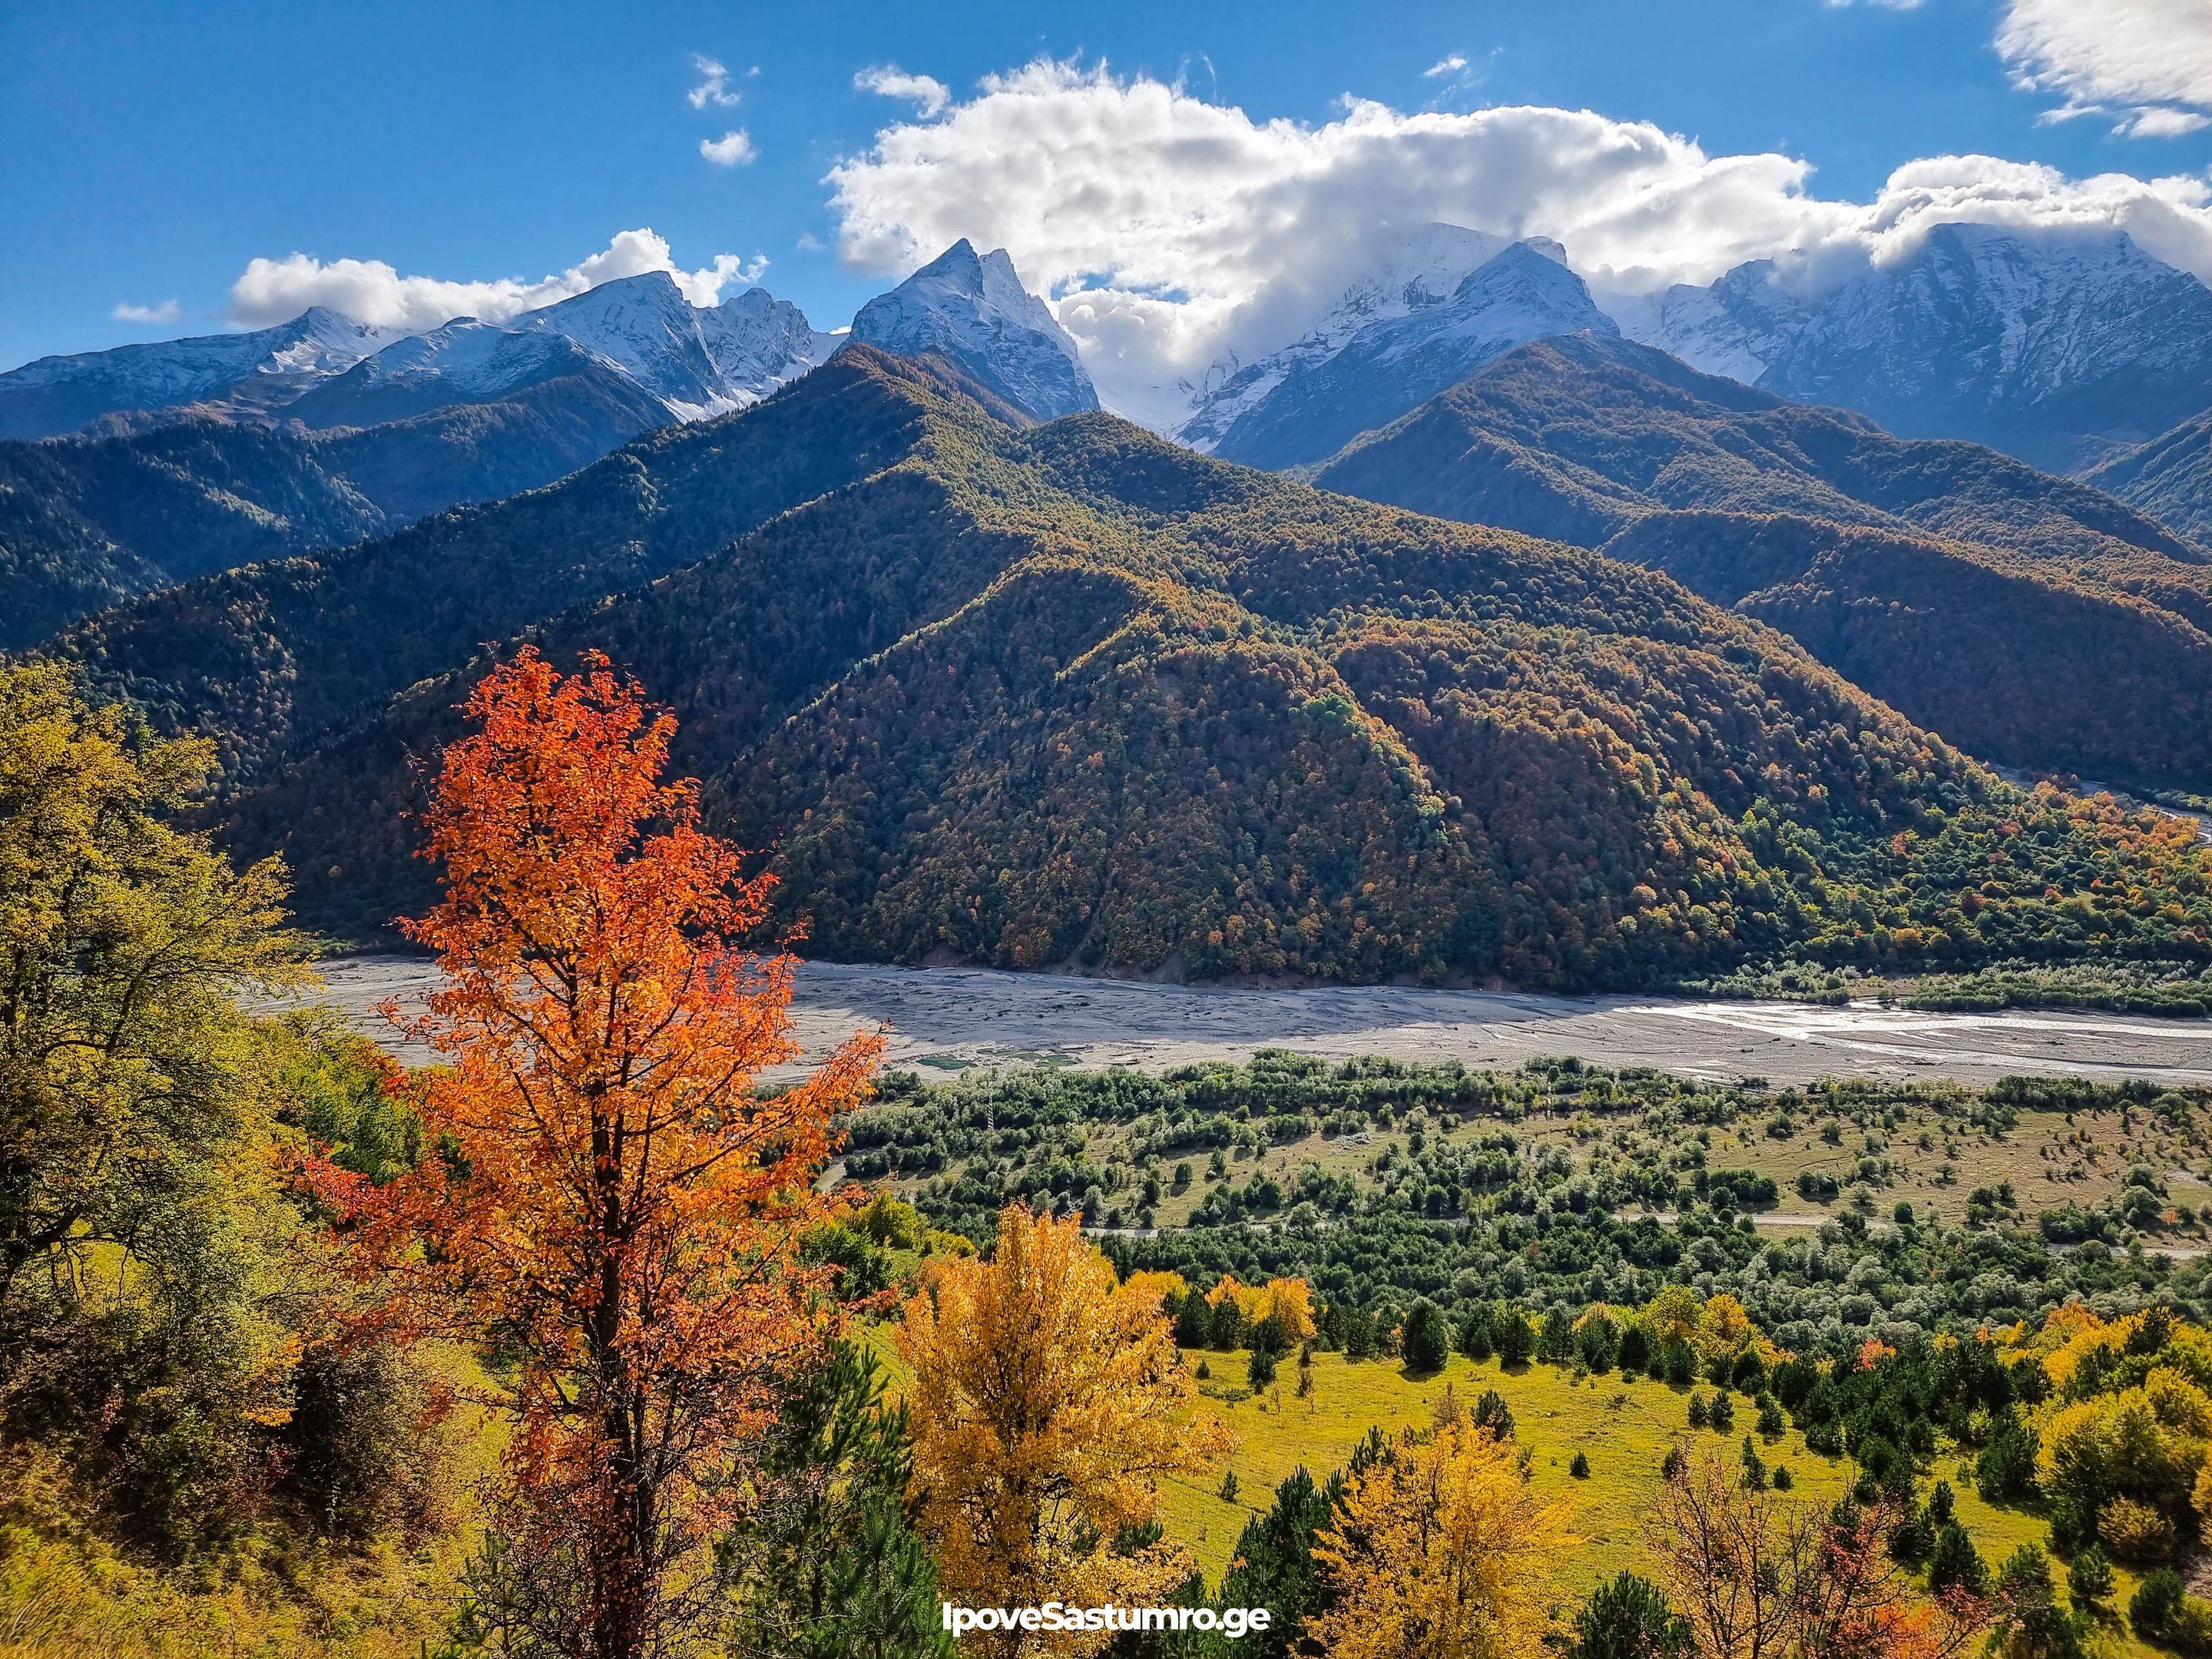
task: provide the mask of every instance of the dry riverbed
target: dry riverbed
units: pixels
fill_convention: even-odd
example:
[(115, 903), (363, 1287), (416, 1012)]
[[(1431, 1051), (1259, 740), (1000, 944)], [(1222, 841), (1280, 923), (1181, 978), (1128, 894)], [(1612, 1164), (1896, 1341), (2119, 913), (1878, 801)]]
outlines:
[[(2075, 1012), (1919, 1012), (1862, 1004), (1842, 1007), (1628, 996), (1574, 998), (1382, 987), (1288, 989), (1211, 988), (966, 969), (913, 969), (807, 963), (799, 973), (793, 1016), (808, 1053), (821, 1054), (858, 1029), (887, 1027), (887, 1063), (947, 1076), (970, 1066), (1047, 1063), (1158, 1070), (1192, 1061), (1241, 1059), (1266, 1046), (1333, 1058), (1381, 1054), (1410, 1060), (1460, 1060), (1471, 1066), (1510, 1067), (1534, 1056), (1570, 1054), (1607, 1066), (1647, 1066), (1717, 1082), (1754, 1075), (1782, 1085), (1837, 1076), (1990, 1081), (2006, 1074), (2056, 1074), (2212, 1084), (2212, 1021)], [(416, 1060), (374, 1012), (386, 996), (411, 1003), (434, 979), (428, 962), (391, 954), (337, 958), (323, 966), (328, 999), (363, 1031)]]

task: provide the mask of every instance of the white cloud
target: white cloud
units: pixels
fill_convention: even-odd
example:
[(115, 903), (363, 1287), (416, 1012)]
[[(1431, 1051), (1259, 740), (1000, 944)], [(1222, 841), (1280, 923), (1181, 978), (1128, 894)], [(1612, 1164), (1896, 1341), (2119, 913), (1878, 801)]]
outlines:
[[(693, 109), (704, 109), (709, 106), (734, 106), (741, 101), (741, 94), (728, 88), (729, 71), (718, 60), (699, 54), (693, 54), (690, 61), (695, 70), (702, 77), (701, 82), (689, 90), (685, 98)], [(757, 67), (748, 72), (749, 76), (759, 73)]]
[(1583, 111), (1524, 106), (1409, 113), (1353, 98), (1327, 124), (1261, 121), (1154, 79), (1042, 60), (994, 78), (932, 123), (896, 122), (829, 174), (842, 256), (851, 266), (890, 276), (912, 270), (960, 236), (1011, 252), (1025, 282), (1049, 294), (1109, 404), (1149, 419), (1176, 399), (1173, 385), (1232, 349), (1246, 358), (1287, 342), (1394, 234), (1437, 220), (1511, 236), (1554, 236), (1594, 286), (1632, 291), (1713, 277), (1744, 259), (1776, 257), (1804, 284), (1827, 283), (1909, 250), (1932, 225), (1954, 221), (2127, 229), (2153, 255), (2212, 277), (2212, 190), (2196, 176), (2147, 181), (2118, 173), (2072, 180), (2053, 169), (1979, 156), (1932, 157), (1901, 167), (1869, 203), (1814, 196), (1808, 162), (1778, 153), (1713, 156), (1688, 137)]
[(854, 76), (854, 88), (872, 92), (890, 98), (912, 100), (916, 104), (919, 115), (924, 119), (933, 118), (942, 112), (951, 98), (949, 88), (930, 76), (904, 72), (893, 64), (866, 67)]
[(169, 324), (178, 320), (181, 313), (179, 301), (172, 297), (150, 307), (126, 302), (116, 304), (110, 315), (116, 320), (137, 324)]
[(1433, 78), (1457, 72), (1465, 69), (1468, 62), (1464, 56), (1455, 53), (1443, 58), (1422, 72), (1423, 78)]
[(2199, 0), (2011, 0), (1996, 38), (1997, 47), (2021, 88), (2059, 98), (2049, 118), (2095, 116), (2109, 119), (2118, 132), (2138, 137), (2172, 137), (2212, 125), (2212, 7)]
[(745, 129), (736, 129), (726, 132), (720, 139), (702, 139), (698, 146), (700, 154), (713, 165), (727, 167), (747, 165), (756, 159), (757, 151)]
[(514, 277), (467, 282), (402, 274), (384, 261), (342, 258), (325, 263), (304, 253), (252, 260), (232, 288), (230, 311), (234, 321), (252, 327), (287, 319), (317, 304), (377, 327), (422, 330), (463, 315), (497, 322), (586, 291), (605, 282), (657, 270), (667, 271), (693, 305), (714, 304), (725, 289), (756, 281), (767, 263), (758, 255), (750, 265), (732, 253), (718, 254), (708, 266), (691, 271), (676, 266), (665, 239), (643, 228), (619, 232), (605, 249), (563, 270), (533, 282)]

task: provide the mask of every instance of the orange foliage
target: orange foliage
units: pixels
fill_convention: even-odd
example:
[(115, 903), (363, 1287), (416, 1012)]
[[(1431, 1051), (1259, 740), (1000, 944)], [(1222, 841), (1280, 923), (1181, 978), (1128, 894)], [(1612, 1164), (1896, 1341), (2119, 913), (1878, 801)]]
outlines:
[(685, 1601), (686, 1562), (719, 1524), (744, 1438), (766, 1422), (769, 1376), (813, 1351), (827, 1326), (822, 1272), (800, 1264), (799, 1238), (831, 1209), (812, 1184), (830, 1149), (833, 1116), (864, 1097), (880, 1043), (856, 1037), (799, 1085), (770, 1099), (753, 1093), (760, 1073), (797, 1057), (787, 1020), (793, 961), (752, 957), (732, 944), (766, 914), (767, 881), (738, 881), (739, 853), (698, 829), (694, 784), (660, 781), (674, 722), (597, 658), (565, 678), (528, 651), (480, 684), (465, 708), (481, 729), (447, 748), (426, 823), (447, 881), (444, 901), (405, 931), (438, 952), (446, 982), (415, 1028), (447, 1061), (416, 1091), (433, 1156), (380, 1189), (323, 1170), (321, 1184), (356, 1232), (359, 1261), (386, 1282), (386, 1316), (412, 1333), (496, 1344), (516, 1362), (504, 1402), (515, 1426), (496, 1495), (515, 1620), (556, 1650), (616, 1659), (652, 1650), (701, 1610)]

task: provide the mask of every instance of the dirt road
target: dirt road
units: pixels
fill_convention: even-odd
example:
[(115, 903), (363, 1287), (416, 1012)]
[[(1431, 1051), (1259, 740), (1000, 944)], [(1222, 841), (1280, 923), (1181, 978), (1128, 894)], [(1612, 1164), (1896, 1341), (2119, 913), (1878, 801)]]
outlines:
[[(1257, 1048), (1279, 1045), (1331, 1058), (1382, 1053), (1408, 1060), (1458, 1059), (1471, 1066), (1511, 1066), (1536, 1055), (1572, 1054), (1608, 1066), (1644, 1065), (1715, 1081), (1758, 1075), (1780, 1085), (1844, 1075), (1986, 1081), (2013, 1073), (2212, 1084), (2212, 1021), (2073, 1012), (1921, 1013), (1860, 1005), (1840, 1008), (1618, 996), (1583, 999), (1376, 987), (1273, 990), (1206, 988), (974, 969), (920, 969), (808, 963), (799, 975), (794, 1008), (802, 1041), (816, 1054), (864, 1026), (889, 1027), (888, 1063), (949, 1073), (966, 1066), (1058, 1061), (1158, 1070), (1193, 1060), (1243, 1058)], [(428, 963), (392, 955), (338, 958), (325, 967), (330, 1000), (379, 1041), (390, 1036), (372, 1012), (383, 997), (416, 998), (433, 979)]]

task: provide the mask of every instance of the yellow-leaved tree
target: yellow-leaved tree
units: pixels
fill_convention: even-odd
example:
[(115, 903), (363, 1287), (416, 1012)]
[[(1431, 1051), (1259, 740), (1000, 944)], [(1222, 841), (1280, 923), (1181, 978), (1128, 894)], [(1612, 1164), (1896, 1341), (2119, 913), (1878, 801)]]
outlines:
[(1449, 1413), (1431, 1436), (1402, 1438), (1353, 1479), (1339, 1525), (1317, 1535), (1315, 1552), (1337, 1589), (1337, 1604), (1314, 1623), (1312, 1632), (1333, 1659), (1512, 1659), (1539, 1651), (1548, 1626), (1547, 1583), (1561, 1549), (1574, 1541), (1565, 1535), (1565, 1504), (1540, 1500), (1528, 1485), (1516, 1447), (1455, 1413)]
[[(1195, 1384), (1179, 1362), (1157, 1275), (1139, 1274), (1123, 1284), (1073, 1218), (1057, 1223), (1014, 1205), (1003, 1211), (990, 1259), (933, 1257), (894, 1335), (913, 1376), (907, 1401), (914, 1429), (914, 1486), (947, 1597), (969, 1605), (1144, 1605), (1164, 1601), (1193, 1570), (1188, 1548), (1163, 1541), (1117, 1549), (1116, 1539), (1154, 1520), (1161, 1474), (1205, 1471), (1230, 1444), (1225, 1425), (1196, 1403)], [(1012, 1632), (970, 1638), (980, 1650), (1000, 1654), (1087, 1654), (1104, 1647), (1110, 1632)]]

